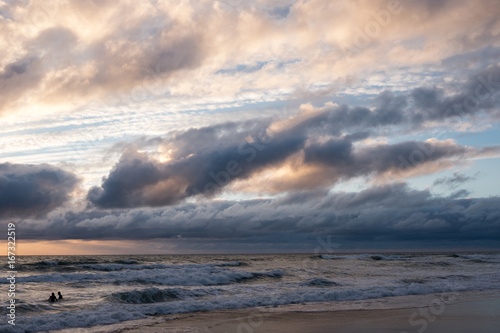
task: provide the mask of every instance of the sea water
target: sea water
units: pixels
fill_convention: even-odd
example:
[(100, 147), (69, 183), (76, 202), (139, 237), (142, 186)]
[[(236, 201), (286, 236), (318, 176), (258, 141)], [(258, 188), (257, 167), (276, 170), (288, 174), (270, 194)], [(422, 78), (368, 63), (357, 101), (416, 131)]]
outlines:
[[(115, 256), (34, 256), (18, 257), (16, 285), (16, 326), (9, 325), (5, 319), (0, 325), (0, 332), (31, 332), (85, 328), (122, 322), (126, 328), (127, 321), (150, 318), (159, 315), (223, 309), (233, 309), (260, 306), (278, 307), (282, 305), (332, 301), (373, 299), (391, 296), (416, 295), (445, 292), (500, 289), (500, 253), (468, 254), (442, 253), (438, 254), (358, 254), (326, 255), (295, 254), (263, 255), (183, 255)], [(59, 291), (64, 295), (64, 300), (53, 303), (47, 301), (51, 293)], [(0, 283), (7, 287), (8, 280), (3, 279)], [(4, 314), (9, 300), (3, 302)]]

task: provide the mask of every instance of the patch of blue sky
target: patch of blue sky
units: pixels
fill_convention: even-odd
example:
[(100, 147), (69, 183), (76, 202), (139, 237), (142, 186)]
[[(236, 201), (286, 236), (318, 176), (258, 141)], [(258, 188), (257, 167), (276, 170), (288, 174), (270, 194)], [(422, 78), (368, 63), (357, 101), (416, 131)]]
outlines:
[(263, 101), (245, 100), (241, 101), (244, 105), (238, 106), (230, 107), (222, 109), (218, 109), (218, 112), (222, 113), (238, 111), (245, 110), (249, 110), (249, 109), (257, 111), (262, 110), (274, 109), (283, 107), (287, 103), (283, 100)]
[(424, 50), (426, 43), (427, 37), (424, 35), (411, 39), (401, 41), (401, 45), (410, 50)]
[(124, 135), (120, 137), (106, 137), (98, 139), (94, 138), (90, 141), (86, 140), (68, 141), (60, 141), (58, 145), (50, 147), (42, 142), (36, 147), (32, 146), (27, 149), (12, 151), (8, 153), (0, 153), (0, 161), (10, 162), (13, 163), (20, 162), (21, 158), (25, 163), (27, 159), (29, 163), (37, 163), (52, 162), (57, 163), (62, 161), (74, 163), (87, 160), (89, 156), (92, 152), (105, 150), (109, 149), (112, 145), (121, 140), (130, 139), (130, 137)]
[(291, 4), (289, 5), (280, 7), (276, 7), (269, 11), (268, 12), (270, 15), (271, 16), (275, 18), (282, 19), (287, 18), (290, 12), (290, 9), (292, 5)]
[[(407, 179), (407, 183), (412, 187), (420, 190), (429, 189), (434, 196), (448, 196), (462, 189), (469, 191), (471, 197), (479, 197), (500, 196), (500, 179), (498, 176), (498, 170), (500, 167), (500, 158), (495, 159), (489, 159), (475, 160), (470, 163), (458, 164), (453, 169), (447, 169), (431, 174)], [(454, 186), (448, 186), (443, 184), (434, 186), (434, 182), (438, 179), (452, 177), (455, 171), (467, 177), (471, 177), (471, 180)]]
[(67, 124), (62, 124), (54, 126), (39, 126), (41, 127), (36, 126), (28, 128), (23, 129), (18, 131), (13, 131), (6, 134), (0, 134), (0, 136), (29, 134), (31, 135), (45, 133), (55, 133), (76, 130), (76, 129), (89, 128), (108, 124), (117, 123), (120, 121), (116, 120), (104, 120), (101, 118), (91, 123)]
[(500, 58), (500, 47), (488, 46), (488, 47), (473, 51), (454, 55), (442, 60), (441, 63), (444, 66), (451, 68), (457, 68), (463, 71), (468, 69), (473, 71), (477, 71), (479, 69), (484, 69), (491, 65), (491, 60)]
[(471, 146), (482, 147), (494, 145), (500, 145), (500, 123), (492, 123), (490, 128), (485, 129), (481, 131), (473, 132), (460, 132), (455, 135), (455, 141), (462, 145), (467, 145)]
[(440, 141), (445, 140), (451, 139), (455, 140), (456, 135), (456, 131), (449, 131), (448, 129), (439, 127), (440, 128), (434, 128), (423, 131), (412, 131), (405, 127), (398, 126), (394, 126), (394, 132), (397, 134), (391, 133), (386, 137), (385, 136), (387, 144), (394, 144), (407, 141), (425, 141), (432, 138)]
[(285, 61), (278, 62), (276, 65), (276, 69), (281, 69), (287, 66), (287, 65), (299, 63), (302, 61), (300, 58), (294, 58), (296, 59), (292, 59)]
[[(239, 73), (244, 73), (246, 74), (256, 72), (262, 69), (266, 65), (270, 63), (274, 62), (274, 60), (270, 60), (266, 61), (260, 61), (254, 64), (248, 65), (250, 64), (239, 64), (232, 68), (224, 68), (219, 70), (214, 73), (217, 74), (221, 74), (233, 76)], [(295, 58), (289, 60), (277, 62), (275, 66), (276, 69), (280, 70), (284, 68), (289, 65), (295, 64), (300, 62), (302, 60), (299, 58)]]
[(345, 192), (359, 192), (367, 189), (371, 187), (373, 185), (368, 182), (366, 177), (356, 177), (346, 181), (341, 181), (331, 186), (329, 191), (330, 193)]
[(500, 168), (500, 158), (491, 158), (493, 159), (475, 160), (472, 170), (479, 173), (475, 180), (468, 185), (467, 189), (473, 190), (473, 194), (482, 197), (496, 196), (500, 196), (500, 177), (498, 177), (498, 171)]
[(244, 119), (252, 118), (267, 117), (283, 113), (281, 110), (285, 109), (287, 105), (284, 95), (282, 99), (277, 99), (273, 98), (270, 100), (266, 100), (244, 99), (229, 103), (227, 105), (215, 104), (211, 107), (207, 107), (194, 110), (188, 110), (182, 111), (183, 115), (195, 116), (212, 115), (220, 115), (226, 117), (226, 121), (230, 120), (237, 121), (243, 117)]
[(233, 68), (221, 69), (215, 72), (215, 74), (232, 74), (234, 75), (238, 73), (250, 73), (258, 71), (264, 67), (264, 66), (270, 62), (271, 61), (260, 61), (255, 64), (251, 65), (240, 64), (236, 65), (237, 66)]
[(7, 20), (13, 20), (13, 16), (9, 13), (1, 9), (0, 10), (0, 16)]
[(351, 93), (344, 91), (339, 91), (335, 93), (335, 95), (331, 100), (335, 103), (342, 105), (357, 106), (362, 106), (369, 107), (372, 102), (374, 97), (378, 95), (377, 93), (371, 94), (367, 94)]
[[(33, 161), (39, 162), (39, 156), (42, 155), (46, 157), (49, 156), (58, 155), (64, 153), (65, 155), (63, 156), (65, 161), (80, 159), (82, 157), (76, 158), (75, 154), (88, 150), (92, 147), (96, 147), (95, 143), (90, 144), (86, 142), (77, 143), (72, 143), (64, 146), (51, 148), (45, 147), (41, 147), (37, 149), (24, 150), (20, 151), (13, 152), (6, 154), (0, 154), (0, 160), (12, 161), (15, 162), (15, 159), (21, 157), (31, 157)], [(57, 157), (60, 158), (61, 156)]]
[[(468, 119), (459, 119), (460, 123), (456, 123), (454, 127), (444, 123), (438, 126), (423, 128), (409, 129), (403, 126), (393, 126), (393, 129), (397, 135), (391, 134), (387, 138), (387, 143), (396, 143), (409, 140), (422, 141), (432, 138), (439, 140), (453, 139), (457, 144), (478, 147), (482, 147), (494, 145), (500, 145), (500, 123), (488, 121), (489, 118), (485, 117), (482, 120), (476, 117), (474, 120)], [(472, 127), (473, 130), (465, 131), (459, 129), (460, 124), (466, 125), (473, 120)], [(403, 130), (400, 132), (396, 131), (399, 127)]]

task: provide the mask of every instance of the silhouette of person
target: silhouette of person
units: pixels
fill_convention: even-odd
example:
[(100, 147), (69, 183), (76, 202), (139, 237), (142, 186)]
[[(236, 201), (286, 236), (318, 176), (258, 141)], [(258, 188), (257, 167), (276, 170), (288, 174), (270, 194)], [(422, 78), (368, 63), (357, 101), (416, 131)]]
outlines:
[(60, 291), (58, 291), (58, 299), (61, 300), (63, 299), (63, 297)]
[(48, 301), (52, 302), (56, 302), (57, 300), (57, 299), (54, 293), (51, 293), (53, 294), (49, 297)]

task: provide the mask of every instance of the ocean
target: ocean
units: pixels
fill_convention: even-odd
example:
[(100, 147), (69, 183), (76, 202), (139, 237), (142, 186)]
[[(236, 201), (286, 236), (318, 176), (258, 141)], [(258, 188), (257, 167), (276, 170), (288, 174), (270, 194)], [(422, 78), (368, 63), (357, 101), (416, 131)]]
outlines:
[[(8, 300), (3, 302), (4, 319), (0, 325), (0, 332), (36, 332), (52, 330), (74, 331), (78, 328), (89, 328), (104, 325), (122, 323), (124, 328), (135, 319), (153, 319), (158, 315), (262, 306), (277, 307), (284, 305), (351, 300), (382, 299), (391, 296), (420, 295), (434, 293), (500, 289), (500, 253), (459, 254), (447, 253), (432, 254), (424, 253), (379, 254), (340, 254), (336, 255), (286, 254), (254, 255), (141, 255), (97, 256), (31, 256), (17, 257), (16, 297), (16, 326), (9, 325), (5, 317)], [(46, 301), (53, 291), (56, 295), (59, 290), (64, 295), (64, 300), (53, 303)], [(9, 281), (4, 278), (0, 281), (7, 294)]]

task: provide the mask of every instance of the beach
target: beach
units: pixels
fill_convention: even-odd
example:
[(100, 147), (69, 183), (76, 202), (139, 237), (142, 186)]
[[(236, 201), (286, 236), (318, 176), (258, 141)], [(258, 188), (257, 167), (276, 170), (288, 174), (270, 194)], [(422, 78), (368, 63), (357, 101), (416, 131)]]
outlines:
[(390, 297), (380, 299), (357, 301), (323, 302), (319, 303), (297, 304), (275, 307), (258, 307), (245, 309), (212, 311), (163, 316), (156, 318), (154, 323), (140, 320), (128, 323), (126, 328), (121, 324), (97, 327), (84, 331), (93, 333), (104, 332), (150, 333), (157, 332), (172, 332), (181, 333), (204, 332), (222, 333), (265, 332), (317, 333), (336, 332), (340, 333), (369, 332), (375, 333), (390, 332), (406, 333), (415, 332), (437, 333), (446, 332), (463, 333), (467, 332), (484, 333), (496, 333), (500, 325), (500, 290), (491, 290), (487, 291), (460, 292)]

